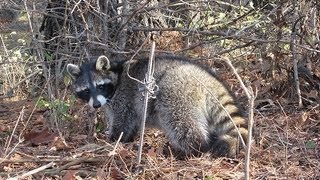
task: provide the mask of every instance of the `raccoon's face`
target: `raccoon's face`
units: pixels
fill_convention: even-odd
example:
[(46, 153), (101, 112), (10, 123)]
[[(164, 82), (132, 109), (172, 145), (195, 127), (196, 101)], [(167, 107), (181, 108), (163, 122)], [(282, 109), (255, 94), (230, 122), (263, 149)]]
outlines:
[(118, 75), (110, 70), (111, 69), (110, 62), (107, 57), (101, 56), (94, 62), (84, 64), (80, 67), (76, 65), (72, 64), (67, 64), (67, 71), (73, 80), (73, 88), (77, 97), (89, 103), (90, 107), (98, 108), (108, 103), (112, 97), (114, 93), (116, 84), (117, 83)]

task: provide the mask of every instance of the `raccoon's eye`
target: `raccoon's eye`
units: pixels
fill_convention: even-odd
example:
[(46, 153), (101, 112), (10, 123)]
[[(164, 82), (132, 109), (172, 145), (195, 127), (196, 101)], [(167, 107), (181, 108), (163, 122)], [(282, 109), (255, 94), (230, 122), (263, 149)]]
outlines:
[(85, 89), (83, 92), (86, 94), (89, 94), (89, 89)]
[(103, 90), (104, 89), (104, 85), (102, 84), (100, 85), (98, 85), (98, 89)]

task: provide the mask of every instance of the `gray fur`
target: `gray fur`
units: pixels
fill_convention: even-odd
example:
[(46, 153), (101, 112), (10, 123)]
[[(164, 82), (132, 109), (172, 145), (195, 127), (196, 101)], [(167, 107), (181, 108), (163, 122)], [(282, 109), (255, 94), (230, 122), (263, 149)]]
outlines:
[[(238, 127), (243, 138), (246, 139), (247, 131), (247, 121), (243, 116), (232, 95), (223, 83), (207, 70), (191, 62), (185, 58), (173, 56), (164, 56), (160, 57), (156, 57), (154, 77), (159, 88), (155, 99), (150, 99), (148, 106), (147, 126), (161, 129), (165, 134), (169, 141), (176, 151), (184, 155), (197, 154), (200, 152), (211, 152), (217, 155), (225, 155), (231, 157), (235, 155), (237, 151), (239, 143), (238, 132), (220, 104), (222, 104), (231, 116)], [(121, 141), (128, 142), (133, 140), (140, 128), (143, 110), (143, 97), (139, 83), (127, 76), (126, 71), (129, 63), (123, 63), (123, 71), (117, 71), (119, 80), (115, 81), (115, 92), (109, 103), (104, 107), (106, 112), (106, 117), (109, 127), (109, 133), (111, 140), (116, 141), (123, 131), (123, 136)], [(130, 69), (129, 74), (136, 79), (143, 80), (147, 71), (147, 61), (142, 59), (130, 64)], [(104, 74), (109, 74), (113, 67), (109, 66), (110, 69), (104, 69)]]

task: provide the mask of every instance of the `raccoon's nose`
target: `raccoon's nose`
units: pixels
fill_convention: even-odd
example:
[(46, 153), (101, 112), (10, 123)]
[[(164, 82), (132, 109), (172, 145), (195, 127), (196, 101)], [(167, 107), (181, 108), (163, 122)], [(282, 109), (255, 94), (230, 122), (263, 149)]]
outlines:
[(98, 101), (94, 103), (93, 106), (95, 108), (100, 108), (101, 107), (101, 103)]

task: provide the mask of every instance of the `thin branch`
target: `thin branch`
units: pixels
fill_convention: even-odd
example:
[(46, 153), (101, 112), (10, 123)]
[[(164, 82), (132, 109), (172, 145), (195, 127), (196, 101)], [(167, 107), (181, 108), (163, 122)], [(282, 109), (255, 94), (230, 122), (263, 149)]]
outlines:
[(244, 84), (241, 78), (234, 67), (229, 59), (225, 58), (223, 58), (228, 65), (230, 67), (237, 78), (248, 99), (249, 105), (249, 111), (248, 130), (247, 145), (245, 149), (246, 149), (245, 160), (245, 179), (248, 180), (250, 179), (250, 156), (252, 137), (252, 132), (254, 120), (254, 102), (255, 96), (253, 91), (251, 87), (247, 88)]
[(14, 164), (21, 163), (32, 163), (30, 162), (36, 163), (53, 162), (62, 163), (66, 163), (73, 162), (73, 161), (90, 163), (95, 162), (100, 162), (104, 159), (108, 157), (108, 155), (103, 155), (94, 157), (90, 157), (68, 158), (63, 158), (59, 157), (53, 158), (47, 158), (43, 159), (39, 158), (33, 158), (15, 159), (10, 159), (0, 158), (0, 159), (1, 164), (5, 164), (16, 163)]
[[(264, 39), (260, 39), (246, 35), (236, 35), (236, 32), (229, 32), (227, 33), (214, 30), (209, 31), (203, 30), (199, 30), (184, 28), (159, 28), (139, 27), (134, 27), (133, 26), (132, 31), (140, 31), (151, 32), (155, 31), (159, 32), (172, 31), (177, 31), (181, 32), (198, 34), (210, 36), (222, 36), (226, 39), (241, 40), (245, 40), (254, 41), (258, 43), (274, 43), (293, 44), (291, 43), (293, 42), (281, 39), (270, 39), (272, 40)], [(320, 53), (320, 50), (319, 50), (304, 46), (300, 44), (293, 43), (296, 46), (309, 51), (316, 52)]]
[[(21, 111), (20, 112), (19, 116), (15, 124), (14, 128), (8, 141), (7, 140), (6, 148), (4, 153), (5, 157), (2, 159), (4, 160), (8, 158), (11, 154), (12, 153), (13, 153), (15, 149), (23, 140), (19, 137), (19, 141), (14, 147), (14, 149), (13, 147), (9, 153), (8, 150), (10, 145), (15, 132), (16, 132), (17, 127), (20, 121), (23, 119), (24, 115), (24, 111), (25, 107), (23, 106)], [(0, 161), (0, 165), (2, 162), (4, 161)]]
[(121, 133), (113, 149), (113, 150), (108, 153), (108, 156), (113, 156), (117, 153), (115, 152), (119, 144), (121, 139), (122, 139), (123, 133), (122, 131)]
[(55, 165), (55, 164), (56, 163), (52, 162), (48, 164), (47, 164), (35, 169), (23, 174), (22, 175), (7, 179), (10, 180), (16, 180), (24, 178), (37, 173), (42, 171)]
[(5, 44), (1, 33), (0, 36), (0, 37), (2, 45), (3, 48), (6, 56), (8, 57), (9, 55), (8, 51)]
[(154, 79), (153, 74), (154, 62), (155, 44), (154, 37), (152, 34), (151, 37), (152, 41), (148, 65), (148, 71), (145, 78), (145, 82), (144, 99), (144, 104), (143, 115), (141, 123), (140, 141), (139, 146), (138, 157), (137, 161), (139, 166), (141, 164), (141, 160), (143, 145), (144, 138), (145, 124), (147, 116), (147, 107), (149, 99), (153, 94), (152, 94), (154, 87)]
[(28, 76), (21, 80), (17, 83), (14, 85), (15, 86), (11, 88), (5, 93), (8, 94), (7, 97), (12, 97), (14, 96), (13, 91), (20, 86), (20, 84), (30, 79), (34, 76), (41, 72), (43, 70), (38, 70), (34, 72), (28, 75)]
[[(123, 16), (121, 19), (120, 26), (121, 26), (118, 31), (115, 37), (118, 37), (119, 41), (118, 39), (117, 47), (118, 46), (120, 50), (124, 50), (126, 46), (127, 40), (128, 28), (128, 24), (129, 18), (128, 20), (127, 16)], [(123, 4), (122, 11), (123, 14), (127, 14), (129, 10), (129, 5), (127, 0), (123, 0)]]
[[(294, 77), (294, 79), (296, 91), (298, 98), (298, 105), (300, 108), (303, 107), (301, 95), (300, 85), (298, 71), (298, 63), (297, 54), (295, 46), (296, 38), (297, 34), (297, 30), (296, 27), (297, 23), (305, 16), (301, 16), (303, 17), (298, 18), (293, 25), (292, 29), (291, 40), (290, 47), (291, 47), (293, 63)], [(293, 2), (294, 8), (294, 16), (297, 17), (298, 13), (297, 5), (295, 4), (298, 3), (294, 0)]]
[(254, 43), (254, 41), (249, 41), (251, 42), (248, 42), (244, 44), (233, 47), (229, 49), (227, 49), (217, 53), (217, 55), (222, 55), (228, 53), (237, 49), (239, 49), (247, 47)]

